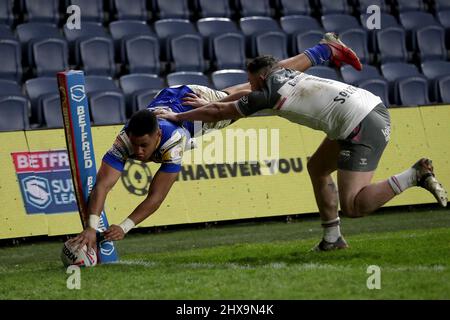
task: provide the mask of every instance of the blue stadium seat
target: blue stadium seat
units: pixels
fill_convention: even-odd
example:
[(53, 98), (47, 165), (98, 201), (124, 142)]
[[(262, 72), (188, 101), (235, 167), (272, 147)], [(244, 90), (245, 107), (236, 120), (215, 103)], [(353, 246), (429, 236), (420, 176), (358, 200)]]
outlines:
[(98, 76), (93, 75), (89, 76), (85, 76), (85, 86), (86, 92), (88, 95), (92, 93), (95, 93), (103, 91), (119, 91), (119, 89), (112, 78), (107, 76)]
[(346, 30), (356, 28), (361, 28), (360, 24), (356, 18), (350, 15), (344, 14), (329, 14), (321, 16), (322, 24), (327, 32), (335, 32), (340, 33)]
[(62, 35), (56, 25), (48, 23), (31, 22), (18, 25), (16, 31), (18, 38), (22, 46), (22, 54), (26, 64), (30, 65), (33, 63), (32, 56), (32, 46), (33, 42), (45, 38), (58, 38), (63, 39)]
[(148, 90), (137, 94), (136, 98), (136, 102), (134, 107), (136, 111), (140, 110), (145, 109), (148, 105), (154, 98), (160, 90), (161, 89), (150, 89)]
[(28, 108), (29, 101), (25, 97), (19, 96), (0, 96), (0, 131), (12, 131), (25, 130), (29, 129)]
[(359, 0), (359, 12), (362, 14), (367, 14), (367, 8), (372, 5), (377, 5), (381, 12), (389, 13), (389, 8), (386, 4), (385, 0)]
[(380, 59), (379, 59), (382, 63), (391, 62), (405, 62), (410, 59), (406, 47), (406, 37), (405, 32), (403, 28), (395, 27), (387, 27), (389, 28), (384, 28), (376, 32), (377, 44), (380, 54)]
[(33, 59), (36, 69), (36, 76), (55, 76), (57, 72), (63, 71), (69, 68), (68, 59), (68, 45), (66, 41), (62, 39), (54, 38), (49, 38), (35, 41), (32, 46), (33, 52)]
[(124, 55), (122, 54), (124, 51), (125, 40), (137, 36), (144, 35), (153, 37), (157, 37), (154, 33), (146, 23), (145, 21), (131, 20), (121, 20), (109, 23), (109, 29), (113, 40), (114, 40), (116, 52), (116, 57), (121, 57), (120, 61), (124, 61)]
[(269, 2), (269, 0), (261, 0), (257, 1), (251, 0), (239, 0), (241, 9), (240, 12), (241, 17), (258, 16), (272, 16), (271, 8)]
[(125, 41), (125, 53), (124, 51), (125, 60), (129, 73), (142, 73), (159, 74), (161, 71), (160, 58), (159, 60), (160, 53), (159, 42), (156, 37), (146, 35), (136, 36), (137, 37), (130, 38)]
[(323, 37), (323, 31), (313, 30), (312, 31), (308, 31), (301, 33), (297, 33), (294, 38), (294, 52), (295, 54), (300, 53), (309, 48), (314, 46), (319, 43), (319, 42)]
[(194, 71), (203, 72), (206, 68), (206, 62), (203, 55), (203, 40), (201, 36), (192, 34), (187, 34), (185, 35), (181, 35), (176, 37), (171, 40), (171, 51), (173, 56), (174, 64), (174, 71)]
[(306, 31), (315, 30), (319, 31), (324, 32), (322, 27), (317, 20), (312, 17), (303, 15), (293, 15), (289, 16), (285, 16), (280, 18), (280, 22), (282, 30), (289, 35), (288, 41), (288, 45), (290, 49), (290, 52), (294, 55), (297, 53), (296, 40), (295, 38), (296, 34), (301, 33)]
[(366, 79), (368, 80), (361, 81), (358, 86), (363, 89), (367, 90), (372, 93), (380, 97), (383, 103), (386, 107), (390, 107), (389, 92), (389, 86), (388, 82), (384, 79)]
[(437, 12), (436, 16), (439, 22), (444, 28), (449, 29), (450, 29), (450, 9), (446, 10)]
[(17, 82), (12, 80), (8, 80), (0, 79), (0, 96), (7, 95), (22, 95), (21, 88), (17, 83)]
[(159, 9), (159, 18), (162, 19), (172, 18), (185, 19), (190, 19), (190, 13), (187, 0), (157, 0), (157, 5)]
[(63, 119), (61, 109), (61, 104), (59, 94), (50, 94), (42, 98), (42, 120), (38, 122), (43, 126), (49, 128), (63, 128)]
[(8, 25), (4, 24), (0, 24), (0, 39), (13, 39), (17, 40), (17, 39), (13, 33), (11, 29)]
[(225, 33), (225, 34), (218, 36), (213, 39), (213, 45), (215, 60), (215, 62), (217, 69), (245, 69), (246, 65), (245, 46), (245, 38), (242, 34), (234, 33)]
[[(164, 80), (156, 75), (142, 74), (129, 74), (121, 77), (119, 81), (123, 92), (126, 98), (127, 110), (127, 117), (130, 117), (132, 113), (138, 110), (143, 105), (138, 103), (138, 98), (143, 95), (147, 96), (151, 94), (152, 98), (156, 91), (163, 89), (164, 85)], [(149, 104), (147, 102), (145, 105)]]
[(82, 12), (81, 17), (81, 21), (102, 22), (105, 20), (103, 2), (102, 0), (69, 0), (71, 5), (78, 5)]
[(205, 18), (208, 17), (223, 17), (230, 18), (232, 14), (231, 8), (228, 0), (198, 0), (199, 4), (200, 12), (201, 17)]
[(270, 55), (274, 57), (279, 60), (282, 60), (288, 58), (287, 47), (287, 40), (288, 42), (287, 36), (284, 32), (274, 31), (268, 31), (270, 32), (263, 33), (256, 36), (256, 50), (258, 56), (265, 55)]
[(417, 41), (418, 47), (420, 51), (420, 57), (421, 61), (434, 60), (443, 60), (447, 59), (447, 51), (445, 45), (445, 31), (442, 27), (438, 26), (429, 26), (417, 30)]
[(213, 72), (211, 76), (214, 87), (218, 90), (222, 90), (229, 87), (236, 85), (241, 84), (248, 82), (247, 72), (243, 70), (229, 69), (227, 70), (220, 70)]
[(440, 79), (449, 75), (450, 75), (450, 62), (446, 61), (426, 61), (421, 63), (421, 67), (422, 71), (426, 78), (430, 80), (430, 86), (431, 96), (434, 102), (439, 97), (438, 90), (438, 83)]
[(89, 102), (91, 114), (91, 119), (95, 125), (104, 125), (123, 124), (126, 122), (125, 107), (125, 98), (121, 92), (113, 91), (108, 91), (104, 92), (99, 92), (89, 95)]
[(114, 76), (116, 72), (114, 56), (114, 47), (113, 42), (110, 38), (102, 37), (94, 37), (87, 39), (80, 41), (80, 55), (84, 71), (88, 75), (99, 75)]
[(146, 0), (114, 0), (114, 5), (117, 12), (117, 16), (119, 20), (138, 20), (145, 21), (149, 19), (146, 4)]
[(25, 6), (27, 21), (34, 22), (45, 22), (58, 24), (59, 20), (59, 0), (25, 0)]
[(439, 25), (437, 21), (431, 13), (418, 11), (413, 11), (409, 12), (401, 12), (399, 15), (400, 22), (407, 32), (407, 46), (415, 51), (417, 49), (416, 38), (416, 31), (424, 27), (432, 25)]
[(398, 103), (401, 105), (410, 106), (425, 105), (430, 103), (428, 95), (428, 84), (427, 80), (422, 77), (407, 77), (409, 78), (398, 80), (398, 89), (399, 99)]
[(194, 25), (189, 20), (185, 19), (163, 19), (155, 22), (154, 27), (157, 35), (160, 40), (161, 56), (162, 59), (168, 61), (171, 59), (171, 55), (170, 48), (171, 47), (170, 40), (174, 37), (184, 34), (198, 34), (197, 30), (196, 30)]
[(297, 34), (295, 33), (311, 30), (320, 30), (318, 31), (324, 30), (320, 24), (317, 20), (310, 16), (302, 15), (292, 15), (290, 16), (284, 16), (280, 18), (281, 27), (283, 31), (289, 34)]
[(359, 85), (359, 83), (372, 79), (383, 79), (383, 78), (376, 67), (368, 64), (364, 64), (362, 70), (360, 71), (355, 70), (352, 66), (348, 65), (343, 65), (340, 69), (344, 82), (354, 85)]
[(17, 81), (21, 81), (22, 77), (21, 51), (19, 42), (13, 39), (0, 39), (0, 55), (2, 62), (0, 65), (0, 78), (5, 79), (9, 79)]
[(439, 14), (439, 12), (450, 10), (450, 2), (447, 0), (434, 0), (435, 8), (437, 13)]
[(233, 21), (228, 18), (216, 18), (212, 17), (210, 18), (203, 18), (198, 20), (196, 24), (197, 28), (204, 39), (204, 43), (206, 43), (205, 53), (207, 59), (213, 59), (213, 40), (215, 37), (225, 33), (241, 33), (237, 26)]
[(26, 81), (24, 86), (26, 94), (30, 100), (31, 106), (31, 122), (37, 123), (39, 119), (42, 119), (42, 98), (49, 94), (58, 94), (58, 86), (56, 77), (42, 77), (30, 79)]
[(10, 26), (12, 25), (14, 21), (14, 17), (13, 10), (14, 0), (3, 0), (5, 1), (0, 1), (0, 24), (5, 24)]
[(319, 1), (321, 8), (322, 15), (340, 13), (350, 13), (350, 8), (348, 5), (346, 0), (319, 0)]
[(401, 104), (399, 95), (398, 90), (398, 82), (402, 79), (416, 77), (421, 77), (423, 76), (419, 71), (417, 67), (413, 64), (406, 63), (400, 62), (393, 62), (391, 63), (386, 63), (381, 65), (381, 71), (383, 76), (389, 83), (390, 101), (396, 104)]
[(425, 11), (425, 8), (423, 0), (397, 0), (397, 4), (398, 6), (397, 8), (400, 13), (410, 11)]
[(439, 91), (439, 102), (448, 103), (450, 103), (450, 74), (439, 79), (438, 83)]
[(311, 8), (309, 2), (309, 0), (280, 0), (281, 10), (281, 12), (282, 16), (295, 15), (310, 15), (311, 13)]
[(247, 56), (254, 57), (256, 56), (256, 36), (259, 34), (270, 31), (282, 31), (276, 20), (270, 17), (259, 17), (255, 16), (253, 17), (244, 17), (240, 19), (240, 27), (246, 38)]
[(305, 71), (305, 73), (322, 78), (324, 78), (338, 81), (342, 81), (339, 76), (335, 69), (327, 66), (318, 65), (320, 66), (313, 66), (309, 68)]
[(357, 55), (362, 63), (370, 63), (373, 59), (370, 57), (368, 47), (368, 36), (365, 30), (361, 28), (356, 28), (354, 29), (349, 29), (340, 33), (340, 37), (343, 42), (351, 48)]
[(103, 37), (109, 37), (109, 35), (101, 24), (97, 22), (81, 21), (81, 29), (68, 29), (66, 24), (63, 28), (65, 37), (68, 42), (69, 46), (69, 61), (73, 64), (79, 65), (80, 63), (79, 42), (85, 39), (96, 36)]
[(360, 14), (360, 21), (363, 28), (369, 32), (369, 36), (370, 40), (369, 44), (370, 46), (370, 50), (373, 52), (377, 51), (376, 34), (377, 32), (386, 28), (393, 27), (401, 27), (396, 18), (392, 15), (388, 13), (381, 12), (379, 21), (380, 25), (379, 24), (380, 29), (373, 29), (373, 23), (376, 21), (371, 18), (372, 14)]
[(207, 76), (200, 72), (175, 72), (167, 75), (167, 82), (169, 86), (187, 85), (192, 84), (201, 85), (211, 87), (211, 85), (209, 81)]

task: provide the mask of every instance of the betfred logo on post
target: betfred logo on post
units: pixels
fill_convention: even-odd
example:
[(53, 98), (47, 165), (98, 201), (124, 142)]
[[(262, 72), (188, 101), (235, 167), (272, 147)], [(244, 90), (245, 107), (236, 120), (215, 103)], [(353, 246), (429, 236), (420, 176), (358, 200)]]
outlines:
[(45, 213), (60, 213), (78, 211), (70, 170), (68, 155), (66, 150), (57, 150), (55, 151), (19, 152), (11, 154), (15, 167), (25, 207), (28, 214)]

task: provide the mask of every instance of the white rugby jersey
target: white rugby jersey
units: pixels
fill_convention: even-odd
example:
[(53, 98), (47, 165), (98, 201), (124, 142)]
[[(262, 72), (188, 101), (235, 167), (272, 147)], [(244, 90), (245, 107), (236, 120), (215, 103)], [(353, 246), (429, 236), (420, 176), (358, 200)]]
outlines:
[(324, 131), (330, 139), (345, 139), (352, 131), (376, 105), (382, 103), (381, 99), (368, 91), (337, 81), (321, 78), (287, 69), (280, 69), (273, 72), (266, 81), (266, 88), (260, 91), (254, 91), (249, 95), (241, 98), (236, 104), (237, 109), (242, 115), (246, 116), (264, 109), (271, 109), (266, 113), (280, 116), (290, 121), (318, 130)]

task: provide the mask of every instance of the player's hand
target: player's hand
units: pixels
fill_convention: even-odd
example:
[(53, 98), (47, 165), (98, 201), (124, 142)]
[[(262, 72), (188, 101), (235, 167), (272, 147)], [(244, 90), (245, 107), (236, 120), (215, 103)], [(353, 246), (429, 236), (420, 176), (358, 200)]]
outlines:
[(120, 226), (116, 225), (111, 225), (104, 233), (106, 241), (107, 240), (111, 240), (113, 241), (120, 240), (124, 239), (125, 235), (124, 231), (123, 230)]
[(209, 103), (208, 101), (195, 94), (191, 93), (189, 93), (181, 100), (185, 101), (181, 104), (186, 105), (188, 105), (194, 108), (198, 108), (206, 105)]
[(152, 112), (159, 118), (160, 118), (175, 122), (179, 122), (177, 118), (177, 113), (164, 109), (157, 109)]
[(69, 241), (70, 245), (76, 248), (76, 250), (80, 249), (85, 245), (87, 246), (88, 250), (92, 247), (95, 251), (97, 250), (96, 235), (96, 230), (92, 228), (89, 227), (84, 230), (77, 236)]

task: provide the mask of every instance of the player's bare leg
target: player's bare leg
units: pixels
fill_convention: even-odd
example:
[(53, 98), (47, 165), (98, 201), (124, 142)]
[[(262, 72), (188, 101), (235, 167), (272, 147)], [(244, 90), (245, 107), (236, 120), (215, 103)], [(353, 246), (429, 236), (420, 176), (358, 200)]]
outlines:
[(446, 207), (448, 199), (447, 192), (435, 177), (431, 160), (424, 158), (418, 161), (410, 168), (405, 171), (386, 180), (378, 183), (370, 184), (374, 172), (355, 172), (343, 170), (338, 170), (338, 180), (339, 198), (343, 214), (350, 217), (361, 217), (369, 214), (375, 211), (394, 197), (410, 187), (419, 186), (429, 191), (436, 199), (441, 206)]
[(313, 155), (308, 162), (308, 169), (321, 219), (324, 232), (322, 241), (316, 246), (315, 250), (328, 250), (338, 248), (344, 248), (348, 246), (340, 233), (340, 220), (338, 214), (338, 194), (336, 185), (331, 177), (331, 173), (337, 170), (337, 161), (340, 149), (338, 142), (325, 138), (317, 150)]

